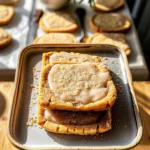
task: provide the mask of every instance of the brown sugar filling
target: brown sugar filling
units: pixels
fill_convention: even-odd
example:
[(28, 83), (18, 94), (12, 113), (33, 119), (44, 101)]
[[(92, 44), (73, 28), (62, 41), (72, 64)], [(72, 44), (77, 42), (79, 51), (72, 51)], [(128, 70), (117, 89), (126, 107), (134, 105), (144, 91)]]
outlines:
[(95, 15), (95, 17), (93, 19), (93, 23), (97, 26), (101, 28), (109, 28), (107, 29), (112, 28), (117, 28), (121, 27), (125, 25), (125, 21), (120, 14), (97, 14), (99, 15)]
[(91, 112), (93, 111), (87, 112), (78, 112), (68, 111), (54, 110), (46, 109), (45, 112), (45, 116), (48, 121), (59, 124), (70, 125), (85, 125), (92, 124), (98, 122), (101, 117), (102, 116), (106, 113), (104, 112)]

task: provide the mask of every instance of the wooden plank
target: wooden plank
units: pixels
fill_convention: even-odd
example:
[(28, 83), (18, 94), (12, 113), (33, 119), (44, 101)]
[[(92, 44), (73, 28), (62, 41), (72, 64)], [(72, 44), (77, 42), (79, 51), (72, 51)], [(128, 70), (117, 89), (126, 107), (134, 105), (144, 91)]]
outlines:
[(14, 87), (14, 83), (12, 82), (0, 82), (0, 150), (14, 150), (18, 149), (16, 148), (12, 145), (7, 137), (7, 125), (8, 115), (8, 111), (9, 111), (12, 99)]
[[(143, 123), (144, 132), (143, 137), (141, 141), (133, 150), (142, 150), (142, 149), (146, 150), (150, 150), (150, 132), (149, 127), (150, 129), (150, 82), (134, 82), (134, 87), (138, 101), (138, 103), (140, 107), (140, 111)], [(0, 150), (17, 150), (10, 142), (7, 137), (7, 125), (8, 115), (8, 111), (10, 108), (11, 103), (13, 94), (14, 87), (14, 83), (12, 82), (0, 82)]]
[(143, 128), (144, 130), (142, 139), (139, 145), (134, 148), (134, 150), (150, 150), (150, 82), (134, 82), (134, 88), (138, 102), (140, 110), (141, 118), (142, 118)]

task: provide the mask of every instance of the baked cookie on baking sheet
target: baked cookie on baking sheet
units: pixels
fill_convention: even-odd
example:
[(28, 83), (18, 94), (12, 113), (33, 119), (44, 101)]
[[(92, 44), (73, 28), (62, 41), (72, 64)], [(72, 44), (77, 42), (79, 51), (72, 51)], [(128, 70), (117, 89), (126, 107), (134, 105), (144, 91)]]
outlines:
[(77, 26), (76, 22), (70, 14), (63, 12), (55, 12), (51, 13), (47, 13), (42, 16), (39, 23), (39, 27), (46, 32), (71, 32), (75, 31), (78, 27), (78, 24)]
[(125, 51), (125, 52), (127, 56), (130, 55), (131, 51), (129, 46), (126, 40), (126, 38), (124, 34), (118, 33), (96, 33), (94, 34), (90, 37), (87, 39), (86, 43), (99, 44), (108, 44), (116, 46), (120, 49)]
[(98, 13), (94, 15), (90, 18), (90, 19), (89, 23), (92, 30), (98, 32), (118, 32), (125, 31), (129, 29), (131, 24), (128, 18), (125, 16), (119, 13)]
[(50, 52), (46, 53), (43, 53), (42, 60), (42, 66), (44, 67), (49, 64), (51, 63), (58, 62), (81, 62), (79, 63), (86, 62), (97, 63), (101, 62), (101, 61), (100, 57), (96, 56), (92, 56), (87, 54), (83, 54), (70, 52), (71, 53), (65, 52)]
[(0, 29), (0, 47), (3, 47), (7, 45), (12, 41), (12, 37), (11, 36), (8, 32), (1, 28)]
[(41, 37), (35, 39), (33, 43), (36, 44), (53, 44), (58, 43), (56, 44), (61, 43), (67, 43), (72, 44), (77, 43), (76, 39), (74, 35), (69, 33), (51, 33), (47, 34)]
[(38, 124), (40, 125), (46, 130), (50, 132), (58, 133), (63, 134), (69, 134), (88, 135), (94, 135), (96, 134), (105, 132), (111, 129), (112, 128), (111, 121), (112, 123), (111, 115), (111, 111), (109, 110), (101, 112), (75, 112), (69, 111), (51, 110), (46, 108), (46, 109), (42, 107), (39, 104), (38, 108), (38, 112), (37, 119)]
[(94, 4), (93, 8), (99, 11), (109, 12), (117, 9), (123, 6), (124, 4), (124, 0), (96, 0), (96, 2)]
[(112, 107), (116, 99), (117, 94), (115, 86), (111, 78), (110, 74), (108, 70), (103, 64), (104, 63), (90, 63), (88, 62), (84, 63), (58, 62), (55, 64), (50, 64), (43, 68), (41, 73), (39, 87), (39, 104), (44, 107), (48, 107), (52, 109), (62, 110), (79, 111), (96, 111), (107, 110)]
[(19, 0), (0, 0), (0, 4), (5, 5), (13, 5), (17, 4)]
[(9, 23), (13, 17), (14, 15), (14, 8), (10, 6), (0, 5), (0, 25), (4, 25)]

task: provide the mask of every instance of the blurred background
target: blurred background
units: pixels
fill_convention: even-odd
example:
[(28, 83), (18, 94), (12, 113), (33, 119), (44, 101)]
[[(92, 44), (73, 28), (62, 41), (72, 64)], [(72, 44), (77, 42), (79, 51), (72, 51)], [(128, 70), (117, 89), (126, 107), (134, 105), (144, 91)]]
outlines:
[(127, 0), (127, 3), (131, 12), (131, 14), (133, 18), (135, 25), (137, 29), (138, 33), (141, 43), (141, 44), (143, 48), (143, 52), (145, 56), (148, 67), (150, 70), (150, 43), (149, 45), (150, 41), (150, 16), (149, 18), (150, 10), (150, 1), (148, 0)]
[[(0, 80), (9, 80), (14, 81), (15, 71), (17, 67), (18, 57), (21, 50), (28, 45), (33, 44), (33, 42), (36, 38), (42, 38), (42, 36), (47, 35), (51, 32), (44, 31), (38, 24), (41, 19), (42, 15), (50, 12), (64, 11), (72, 16), (75, 20), (78, 26), (76, 30), (71, 33), (75, 38), (78, 43), (83, 42), (80, 40), (84, 37), (83, 34), (85, 32), (87, 39), (93, 35), (97, 32), (101, 32), (102, 31), (95, 31), (89, 26), (90, 18), (94, 15), (96, 15), (102, 12), (105, 14), (114, 13), (118, 14), (120, 13), (126, 17), (131, 21), (131, 28), (126, 31), (117, 31), (118, 33), (122, 33), (125, 37), (125, 41), (130, 50), (131, 54), (128, 54), (127, 56), (132, 75), (134, 81), (144, 81), (149, 79), (149, 74), (148, 67), (150, 71), (150, 54), (149, 50), (150, 46), (149, 44), (150, 40), (150, 19), (149, 15), (150, 9), (150, 0), (127, 0), (123, 1), (123, 5), (117, 9), (110, 9), (109, 11), (103, 10), (98, 10), (94, 8), (94, 0), (33, 0), (29, 1), (25, 0), (11, 0), (14, 11), (14, 15), (9, 23), (5, 25), (0, 25), (0, 27), (7, 31), (12, 37), (12, 42), (5, 47), (0, 49)], [(80, 8), (85, 11), (85, 15), (77, 15), (76, 10)], [(103, 0), (99, 1), (105, 3), (109, 5), (111, 2), (114, 3), (114, 0), (107, 1)], [(0, 4), (4, 4), (7, 2), (4, 0), (0, 0)], [(105, 42), (101, 40), (99, 43), (104, 44)], [(51, 40), (46, 44), (50, 44)], [(14, 1), (17, 4), (13, 5)], [(59, 22), (59, 20), (56, 19), (56, 22)], [(80, 26), (83, 22), (83, 27)], [(116, 38), (113, 42), (117, 41)], [(95, 4), (96, 2), (99, 0), (95, 0)], [(113, 31), (109, 31), (109, 32), (113, 33)], [(100, 22), (105, 22), (104, 20)], [(107, 30), (103, 32), (108, 32)], [(56, 34), (58, 31), (55, 31)], [(119, 44), (116, 45), (119, 47)], [(121, 39), (119, 36), (119, 40)], [(106, 44), (112, 44), (111, 43)], [(39, 43), (34, 43), (35, 44)]]

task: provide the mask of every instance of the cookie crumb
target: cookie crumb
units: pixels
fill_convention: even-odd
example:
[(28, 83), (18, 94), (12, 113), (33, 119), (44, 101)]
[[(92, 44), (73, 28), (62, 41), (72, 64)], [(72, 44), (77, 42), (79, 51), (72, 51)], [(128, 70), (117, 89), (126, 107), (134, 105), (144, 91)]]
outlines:
[(104, 60), (108, 60), (105, 56), (103, 59)]
[(36, 69), (34, 66), (32, 69), (33, 73)]
[(35, 88), (33, 84), (32, 85), (31, 83), (30, 88)]
[(42, 70), (36, 70), (36, 72), (40, 72)]
[(26, 127), (27, 126), (29, 126), (31, 125), (27, 122), (25, 122)]

